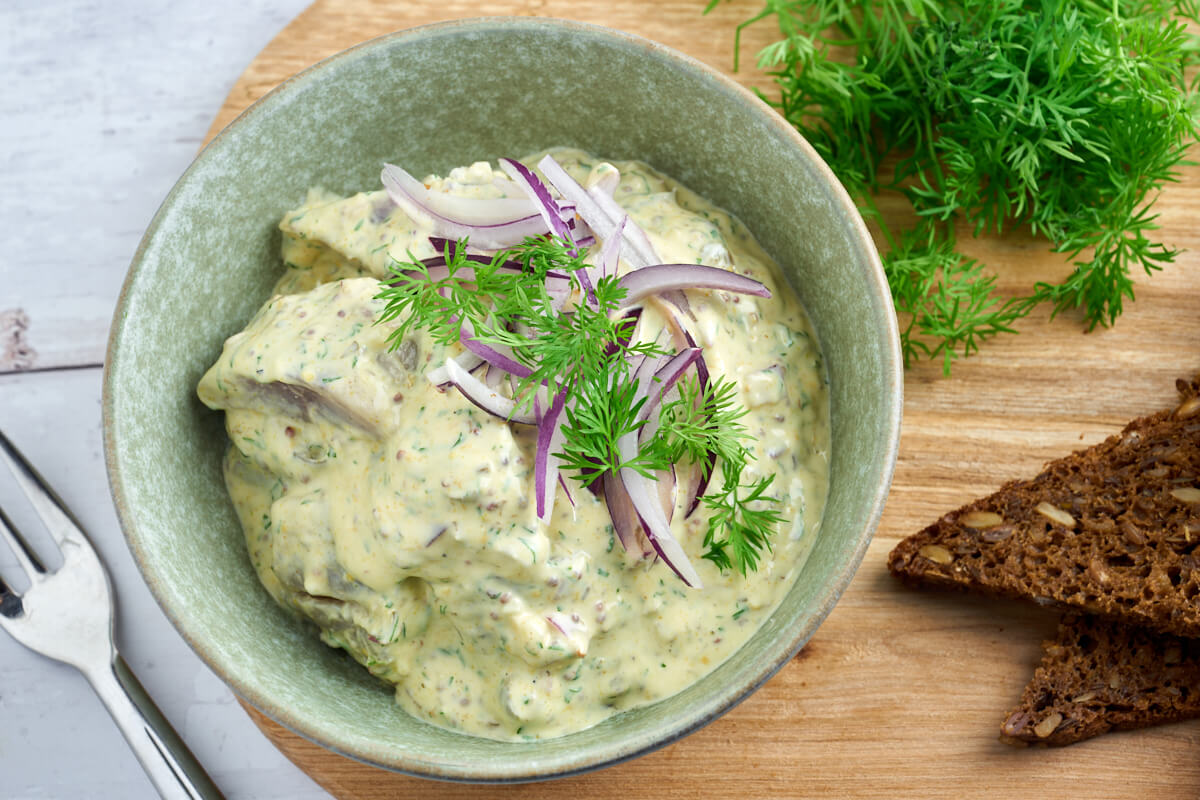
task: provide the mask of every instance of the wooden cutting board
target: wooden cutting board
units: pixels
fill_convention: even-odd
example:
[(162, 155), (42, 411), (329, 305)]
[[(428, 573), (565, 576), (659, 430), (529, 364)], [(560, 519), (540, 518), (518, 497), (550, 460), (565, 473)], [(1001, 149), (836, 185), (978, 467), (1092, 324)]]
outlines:
[[(1057, 615), (1031, 606), (902, 589), (886, 574), (886, 555), (898, 539), (1008, 479), (1032, 476), (1045, 461), (1113, 434), (1129, 419), (1172, 403), (1174, 378), (1200, 371), (1200, 171), (1191, 167), (1158, 203), (1165, 242), (1189, 249), (1174, 266), (1137, 284), (1137, 299), (1113, 329), (1084, 334), (1077, 318), (1039, 314), (1020, 323), (1020, 335), (1001, 338), (943, 378), (938, 364), (921, 364), (906, 373), (903, 437), (889, 503), (868, 555), (842, 600), (802, 653), (763, 688), (725, 717), (683, 741), (630, 763), (581, 777), (527, 786), (484, 787), (434, 783), (384, 772), (335, 755), (290, 733), (249, 708), (250, 715), (285, 754), (338, 798), (453, 797), (597, 798), (602, 797), (799, 797), (944, 798), (978, 797), (1193, 798), (1200, 796), (1200, 721), (1102, 737), (1064, 749), (1015, 749), (997, 741), (999, 726), (1040, 658), (1039, 642), (1053, 631)], [(458, 17), (503, 14), (551, 16), (602, 24), (656, 39), (729, 73), (732, 62), (734, 26), (762, 9), (761, 1), (733, 0), (702, 17), (703, 0), (522, 0), (472, 3), (461, 0), (319, 0), (289, 25), (247, 68), (214, 121), (214, 133), (284, 78), (337, 51), (386, 32)], [(1001, 285), (1016, 292), (1040, 279), (1060, 279), (1070, 268), (1038, 241), (1020, 235), (978, 243), (973, 252), (998, 271)], [(746, 34), (747, 55), (771, 40), (774, 31), (761, 24)], [(746, 57), (738, 81), (769, 90), (770, 84)]]

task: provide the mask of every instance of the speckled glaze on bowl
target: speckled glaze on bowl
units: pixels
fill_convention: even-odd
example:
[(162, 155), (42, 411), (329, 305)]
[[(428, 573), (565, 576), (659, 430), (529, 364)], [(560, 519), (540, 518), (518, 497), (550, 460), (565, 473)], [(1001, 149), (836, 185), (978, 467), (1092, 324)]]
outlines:
[[(799, 650), (834, 606), (862, 558), (885, 502), (898, 442), (902, 388), (896, 324), (880, 262), (861, 219), (838, 182), (806, 142), (762, 102), (726, 78), (687, 56), (632, 35), (583, 24), (523, 17), (448, 22), (385, 36), (341, 53), (292, 78), (246, 111), (204, 150), (163, 202), (133, 260), (115, 315), (106, 363), (103, 404), (106, 459), (116, 507), (131, 549), (156, 599), (191, 646), (242, 698), (303, 737), (364, 762), (414, 775), (464, 781), (511, 782), (563, 776), (616, 763), (672, 742), (718, 717), (762, 684)], [(200, 405), (194, 387), (228, 335), (240, 330), (268, 294), (280, 270), (277, 221), (313, 184), (346, 193), (376, 186), (381, 162), (392, 161), (420, 175), (482, 158), (523, 154), (554, 145), (576, 146), (607, 157), (643, 159), (736, 214), (783, 266), (813, 320), (828, 365), (832, 410), (831, 492), (820, 537), (796, 585), (758, 633), (724, 665), (680, 694), (563, 738), (535, 743), (502, 743), (463, 736), (416, 721), (394, 704), (389, 689), (276, 606), (257, 582), (223, 484), (219, 462), (226, 445), (222, 416)]]

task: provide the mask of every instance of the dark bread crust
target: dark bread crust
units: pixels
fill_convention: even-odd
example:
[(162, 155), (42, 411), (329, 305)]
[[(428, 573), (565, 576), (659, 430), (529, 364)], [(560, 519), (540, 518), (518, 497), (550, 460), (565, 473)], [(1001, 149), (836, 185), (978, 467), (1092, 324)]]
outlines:
[(1200, 640), (1158, 634), (1085, 615), (1070, 613), (1061, 620), (1054, 640), (1043, 642), (1044, 657), (1018, 704), (1001, 727), (1001, 740), (1014, 744), (1034, 743), (1055, 746), (1071, 744), (1112, 730), (1128, 730), (1200, 716)]
[(977, 591), (1081, 611), (1178, 636), (1200, 637), (1200, 377), (1176, 382), (1182, 399), (1178, 407), (1133, 421), (1122, 432), (1097, 445), (1049, 463), (1035, 479), (1006, 483), (999, 491), (948, 514), (896, 546), (889, 556), (889, 571), (906, 583)]

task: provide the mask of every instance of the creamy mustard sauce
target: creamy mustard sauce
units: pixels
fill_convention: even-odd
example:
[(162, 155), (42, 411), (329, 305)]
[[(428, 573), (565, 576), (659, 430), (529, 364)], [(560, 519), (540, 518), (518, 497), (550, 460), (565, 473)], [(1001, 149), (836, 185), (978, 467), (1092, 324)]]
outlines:
[[(614, 196), (648, 235), (665, 263), (701, 263), (733, 269), (767, 284), (771, 300), (700, 290), (686, 292), (695, 320), (689, 323), (712, 373), (737, 381), (753, 445), (745, 482), (775, 472), (773, 489), (785, 520), (755, 573), (723, 573), (700, 555), (708, 516), (703, 506), (685, 520), (685, 492), (679, 492), (672, 528), (705, 586), (691, 590), (658, 560), (632, 558), (616, 540), (604, 502), (572, 482), (573, 506), (560, 487), (550, 525), (538, 524), (533, 501), (534, 436), (481, 411), (455, 390), (439, 391), (425, 374), (459, 352), (415, 333), (393, 353), (385, 348), (390, 326), (373, 324), (383, 305), (375, 296), (392, 260), (433, 256), (428, 228), (410, 219), (380, 191), (339, 198), (317, 190), (282, 220), (284, 273), (274, 294), (242, 332), (232, 336), (197, 390), (205, 404), (224, 411), (232, 445), (226, 460), (226, 481), (261, 582), (279, 603), (316, 623), (326, 644), (343, 648), (375, 675), (395, 685), (397, 701), (412, 715), (449, 729), (501, 740), (549, 738), (589, 727), (615, 713), (674, 694), (715, 668), (758, 628), (796, 579), (819, 528), (827, 490), (828, 402), (822, 361), (806, 318), (777, 269), (740, 223), (641, 163), (604, 163), (578, 151), (555, 150), (555, 158), (585, 185), (621, 177)], [(524, 196), (503, 174), (479, 163), (424, 182), (433, 189), (471, 197)], [(648, 302), (640, 329), (654, 336), (664, 323), (655, 302)], [(684, 464), (678, 483), (691, 480)]]

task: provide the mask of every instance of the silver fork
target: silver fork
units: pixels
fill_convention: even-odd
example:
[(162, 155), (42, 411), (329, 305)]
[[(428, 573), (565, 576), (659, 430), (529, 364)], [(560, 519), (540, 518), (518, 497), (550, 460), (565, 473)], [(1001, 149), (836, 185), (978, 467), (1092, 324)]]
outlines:
[(222, 795), (116, 651), (112, 636), (114, 611), (108, 576), (89, 540), (60, 499), (1, 431), (0, 455), (61, 551), (63, 564), (56, 572), (48, 572), (31, 547), (19, 536), (11, 520), (0, 509), (0, 538), (6, 541), (32, 584), (24, 594), (18, 595), (0, 579), (0, 626), (25, 646), (48, 657), (74, 666), (84, 674), (107, 708), (161, 796), (169, 799), (220, 800)]

